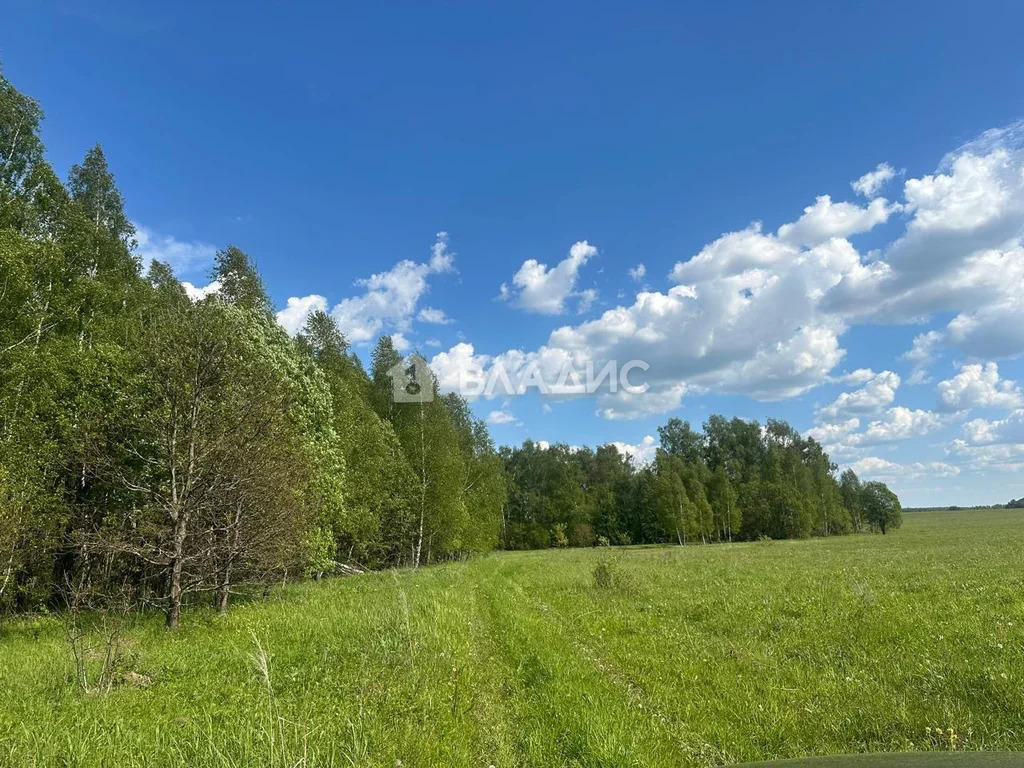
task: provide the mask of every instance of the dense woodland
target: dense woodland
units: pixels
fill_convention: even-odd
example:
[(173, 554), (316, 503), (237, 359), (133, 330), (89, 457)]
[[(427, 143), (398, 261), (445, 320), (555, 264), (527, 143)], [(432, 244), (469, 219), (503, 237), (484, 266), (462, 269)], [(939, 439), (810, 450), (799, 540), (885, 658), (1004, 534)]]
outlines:
[(340, 564), (369, 568), (419, 565), (491, 550), (652, 542), (692, 543), (840, 534), (899, 525), (900, 503), (882, 483), (860, 483), (851, 470), (841, 475), (817, 442), (803, 438), (787, 424), (711, 417), (699, 433), (675, 418), (660, 430), (661, 448), (651, 466), (638, 467), (611, 445), (595, 450), (533, 444), (499, 450), (460, 395), (440, 393), (429, 403), (393, 403), (387, 371), (401, 359), (388, 336), (379, 339), (367, 370), (329, 314), (315, 313), (295, 339), (276, 324), (271, 301), (250, 256), (232, 246), (218, 253), (212, 275), (221, 290), (194, 302), (165, 264), (142, 265), (134, 253), (133, 227), (99, 145), (90, 150), (63, 183), (46, 161), (39, 135), (41, 108), (0, 76), (0, 612), (94, 604), (117, 597), (164, 610), (169, 627), (177, 627), (182, 604), (204, 599), (224, 612), (240, 587), (335, 572)]
[(671, 418), (659, 431), (660, 447), (651, 466), (638, 468), (612, 444), (593, 450), (557, 445), (544, 448), (528, 440), (519, 448), (502, 448), (508, 493), (502, 525), (501, 545), (511, 549), (559, 546), (672, 542), (680, 544), (835, 535), (868, 530), (886, 531), (900, 525), (901, 511), (897, 497), (881, 482), (862, 483), (849, 468), (836, 478), (837, 468), (814, 439), (805, 439), (785, 422), (770, 419), (767, 424), (712, 415), (699, 433), (686, 422)]

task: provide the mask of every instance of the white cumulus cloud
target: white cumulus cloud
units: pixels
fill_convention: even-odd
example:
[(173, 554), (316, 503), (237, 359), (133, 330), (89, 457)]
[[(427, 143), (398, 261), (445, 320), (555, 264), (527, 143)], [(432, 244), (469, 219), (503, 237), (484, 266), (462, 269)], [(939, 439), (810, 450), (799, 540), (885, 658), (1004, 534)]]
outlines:
[(183, 288), (190, 299), (195, 302), (201, 301), (208, 296), (219, 292), (221, 286), (220, 282), (215, 280), (204, 286), (196, 286), (190, 282), (184, 280), (182, 283)]
[(1018, 409), (1002, 419), (995, 420), (975, 419), (964, 424), (962, 428), (963, 441), (973, 445), (986, 444), (1007, 444), (1024, 443), (1024, 409)]
[(328, 305), (326, 297), (314, 294), (303, 297), (290, 297), (285, 308), (277, 313), (276, 317), (279, 323), (290, 335), (294, 335), (301, 331), (309, 316), (316, 311), (326, 311)]
[(882, 418), (870, 422), (864, 434), (861, 442), (866, 443), (888, 442), (908, 439), (925, 435), (938, 429), (942, 426), (942, 420), (936, 415), (928, 411), (917, 409), (912, 409), (902, 406), (897, 406), (887, 410)]
[[(552, 329), (545, 343), (531, 350), (511, 349), (486, 356), (488, 361), (553, 362), (567, 359), (599, 368), (609, 361), (643, 360), (649, 367), (636, 377), (649, 388), (643, 395), (607, 391), (596, 393), (599, 414), (607, 418), (631, 418), (677, 408), (684, 394), (708, 392), (743, 394), (766, 401), (800, 395), (827, 381), (845, 380), (833, 374), (846, 355), (840, 339), (852, 326), (924, 323), (945, 313), (954, 318), (943, 327), (923, 330), (904, 359), (914, 365), (908, 381), (921, 383), (933, 359), (949, 348), (992, 360), (1024, 352), (1024, 307), (1019, 286), (1024, 284), (1024, 129), (1019, 126), (989, 133), (945, 157), (935, 172), (904, 180), (901, 200), (873, 197), (887, 169), (858, 185), (870, 199), (863, 205), (820, 195), (791, 221), (769, 231), (759, 222), (718, 237), (672, 267), (673, 286), (663, 291), (644, 289), (593, 319)], [(844, 382), (861, 388), (836, 399), (816, 429), (861, 418), (847, 436), (847, 446), (902, 440), (930, 433), (945, 423), (936, 413), (891, 405), (900, 377), (891, 369), (878, 374), (855, 371)], [(528, 261), (505, 296), (552, 315), (565, 311), (585, 255), (580, 252), (554, 268)], [(900, 214), (903, 233), (868, 253), (862, 253), (851, 240)]]
[(630, 457), (636, 466), (645, 466), (654, 461), (658, 445), (654, 437), (650, 435), (646, 435), (639, 443), (632, 444), (618, 441), (611, 443), (622, 455)]
[(598, 253), (597, 248), (585, 241), (578, 241), (570, 249), (568, 257), (552, 268), (532, 258), (524, 262), (512, 279), (512, 287), (502, 283), (501, 290), (502, 297), (513, 302), (516, 306), (531, 312), (554, 315), (563, 313), (569, 300), (574, 297), (580, 298), (580, 311), (585, 311), (597, 296), (593, 288), (582, 292), (577, 290), (577, 285), (580, 269)]
[(397, 332), (390, 335), (394, 349), (400, 353), (407, 352), (412, 346), (411, 342), (400, 332)]
[(168, 264), (176, 275), (181, 276), (208, 271), (213, 264), (217, 248), (212, 245), (199, 241), (182, 241), (171, 235), (162, 234), (138, 222), (133, 222), (136, 232), (136, 253), (145, 268), (155, 260)]
[(865, 197), (870, 198), (874, 197), (879, 190), (890, 180), (895, 177), (896, 173), (893, 167), (884, 162), (878, 165), (876, 169), (865, 174), (851, 183), (852, 190)]
[(983, 364), (970, 364), (962, 365), (958, 374), (952, 378), (939, 383), (937, 389), (939, 404), (942, 409), (948, 411), (967, 411), (974, 407), (1012, 409), (1024, 406), (1024, 397), (1016, 382), (1000, 379), (998, 365), (994, 362)]
[[(449, 248), (449, 238), (447, 232), (439, 232), (428, 261), (418, 262), (407, 259), (399, 262), (390, 269), (356, 281), (361, 294), (340, 300), (330, 311), (347, 338), (356, 343), (369, 341), (386, 330), (402, 333), (408, 332), (413, 318), (417, 316), (417, 308), (421, 299), (429, 290), (428, 277), (454, 271), (454, 255)], [(322, 308), (326, 300), (322, 295), (312, 294), (308, 296), (289, 298), (285, 309), (278, 313), (279, 322), (288, 329), (301, 328), (311, 311)], [(438, 309), (424, 308), (429, 323), (445, 317)]]
[[(853, 415), (875, 414), (894, 400), (896, 391), (900, 384), (900, 377), (892, 371), (883, 371), (868, 378), (861, 389), (840, 394), (833, 403), (820, 409), (817, 414), (818, 419), (825, 422), (832, 422)], [(862, 371), (856, 371), (854, 375), (862, 374)]]
[(418, 312), (417, 319), (421, 322), (432, 324), (439, 324), (443, 325), (450, 324), (451, 320), (442, 309), (430, 307), (424, 307)]
[(849, 202), (833, 203), (829, 195), (824, 195), (817, 198), (814, 205), (805, 208), (802, 216), (794, 223), (782, 225), (777, 232), (780, 240), (797, 245), (813, 246), (835, 237), (843, 238), (870, 230), (879, 224), (884, 223), (895, 209), (883, 198), (872, 200), (865, 208)]
[(923, 384), (927, 379), (927, 368), (934, 361), (937, 347), (942, 343), (943, 335), (940, 331), (929, 331), (916, 336), (912, 343), (912, 348), (902, 355), (902, 359), (910, 361), (913, 365), (913, 369), (907, 381), (909, 385)]
[(894, 480), (918, 479), (924, 477), (947, 477), (959, 475), (960, 471), (958, 467), (944, 462), (918, 462), (907, 464), (896, 463), (883, 458), (870, 456), (863, 458), (853, 463), (851, 467), (857, 474), (865, 479)]
[(510, 425), (521, 426), (522, 422), (512, 413), (505, 409), (500, 410), (492, 410), (487, 417), (487, 422), (493, 425)]

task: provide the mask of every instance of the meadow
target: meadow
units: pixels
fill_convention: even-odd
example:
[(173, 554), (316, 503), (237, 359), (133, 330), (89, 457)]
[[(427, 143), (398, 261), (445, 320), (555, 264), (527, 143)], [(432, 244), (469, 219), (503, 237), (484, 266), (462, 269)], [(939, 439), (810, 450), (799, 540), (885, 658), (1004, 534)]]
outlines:
[(817, 754), (905, 750), (1024, 750), (1024, 511), (907, 513), (903, 528), (890, 534), (701, 546), (608, 548), (495, 554), (461, 563), (293, 585), (236, 607), (226, 619), (202, 608), (185, 611), (180, 632), (167, 634), (158, 615), (134, 617), (125, 633), (118, 683), (107, 693), (84, 693), (77, 684), (64, 621), (59, 615), (13, 619), (0, 624), (0, 764), (16, 766), (521, 766), (700, 766)]

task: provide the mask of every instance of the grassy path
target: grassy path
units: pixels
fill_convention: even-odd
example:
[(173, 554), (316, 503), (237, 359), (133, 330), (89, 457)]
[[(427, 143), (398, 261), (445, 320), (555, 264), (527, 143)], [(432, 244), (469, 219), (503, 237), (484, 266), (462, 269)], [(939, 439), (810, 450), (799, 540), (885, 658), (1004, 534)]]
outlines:
[[(42, 617), (0, 624), (0, 766), (582, 766), (721, 765), (736, 761), (882, 750), (1024, 749), (1024, 514), (1011, 512), (912, 514), (896, 535), (700, 547), (512, 553), (412, 572), (388, 573), (293, 587), (269, 600), (238, 606), (225, 621), (205, 611), (189, 612), (177, 637), (163, 633), (157, 617), (140, 617), (129, 630), (126, 668), (153, 681), (146, 687), (124, 684), (105, 695), (84, 695), (73, 686), (70, 656), (59, 618)], [(593, 572), (603, 560), (615, 576), (611, 587), (595, 587)]]

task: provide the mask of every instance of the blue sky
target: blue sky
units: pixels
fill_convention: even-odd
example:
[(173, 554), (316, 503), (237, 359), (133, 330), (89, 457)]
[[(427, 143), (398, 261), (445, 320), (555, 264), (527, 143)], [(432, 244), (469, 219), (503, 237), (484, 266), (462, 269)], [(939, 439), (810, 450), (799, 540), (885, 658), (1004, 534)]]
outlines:
[(824, 442), (838, 462), (890, 483), (908, 504), (983, 503), (1024, 495), (1024, 362), (1024, 252), (1024, 155), (1021, 150), (1024, 9), (1015, 3), (857, 3), (840, 10), (827, 4), (726, 3), (687, 8), (677, 3), (386, 3), (305, 5), (22, 2), (4, 2), (0, 57), (6, 75), (47, 110), (43, 137), (61, 173), (100, 140), (141, 232), (140, 254), (172, 259), (182, 279), (203, 287), (213, 250), (233, 242), (255, 256), (264, 276), (287, 325), (301, 322), (301, 309), (321, 305), (333, 310), (353, 338), (392, 332), (426, 355), (450, 382), (460, 362), (548, 368), (559, 360), (646, 359), (648, 393), (634, 398), (607, 392), (577, 398), (498, 397), (473, 401), (500, 443), (533, 438), (581, 445), (617, 441), (644, 458), (658, 425), (674, 414), (700, 424), (709, 413), (786, 419)]

